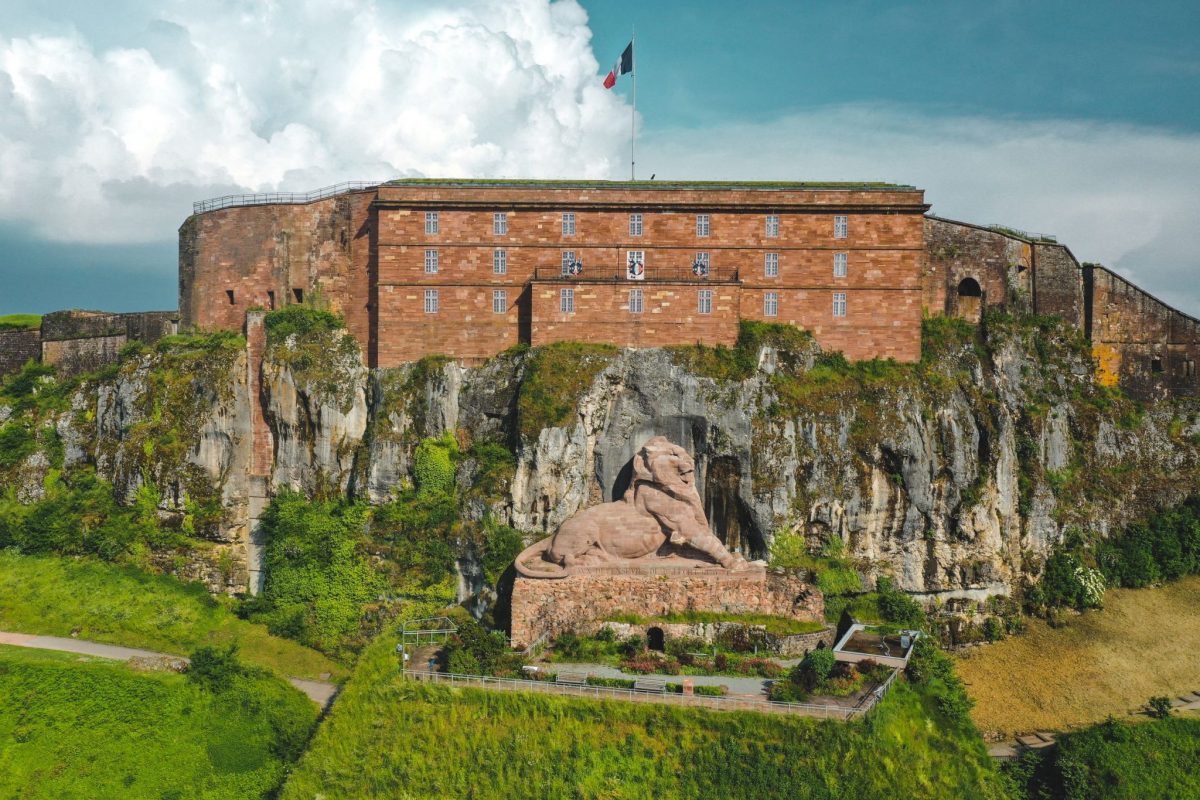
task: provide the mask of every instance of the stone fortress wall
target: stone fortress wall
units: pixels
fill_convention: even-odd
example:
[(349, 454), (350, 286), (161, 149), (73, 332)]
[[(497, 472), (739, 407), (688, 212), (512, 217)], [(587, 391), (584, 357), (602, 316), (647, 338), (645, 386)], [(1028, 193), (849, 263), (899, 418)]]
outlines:
[(29, 360), (57, 366), (60, 373), (71, 375), (95, 370), (116, 361), (120, 351), (130, 340), (152, 343), (165, 336), (177, 333), (179, 328), (179, 315), (174, 311), (117, 313), (81, 310), (64, 310), (43, 315), (39, 329), (0, 332), (0, 375), (18, 371)]
[[(1101, 379), (1145, 398), (1196, 391), (1194, 364), (1200, 340), (1197, 320), (1171, 308), (1104, 267), (1080, 263), (1067, 247), (1044, 235), (959, 222), (928, 215), (921, 190), (887, 185), (843, 185), (528, 181), (397, 181), (305, 203), (241, 206), (194, 214), (180, 228), (180, 314), (182, 327), (241, 329), (249, 308), (272, 309), (318, 296), (344, 316), (372, 366), (389, 367), (439, 353), (473, 364), (514, 345), (571, 340), (640, 347), (695, 343), (731, 345), (742, 319), (788, 322), (811, 331), (823, 348), (843, 351), (851, 359), (890, 357), (906, 362), (919, 358), (921, 313), (954, 315), (977, 321), (986, 305), (1061, 316), (1092, 339)], [(623, 267), (630, 249), (645, 253), (646, 280), (627, 281)], [(698, 278), (690, 267), (700, 253), (709, 255), (709, 275)], [(561, 265), (568, 255), (584, 263), (581, 275), (563, 275)], [(846, 316), (833, 315), (835, 291), (846, 295)], [(642, 234), (630, 233), (630, 214), (641, 214)], [(834, 235), (838, 215), (848, 220), (844, 239)], [(846, 254), (846, 277), (833, 268), (839, 253)], [(632, 311), (631, 290), (640, 290), (641, 312)], [(436, 295), (436, 312), (425, 309), (430, 291)], [(778, 218), (777, 235), (770, 235), (768, 218)], [(706, 216), (707, 236), (699, 233), (699, 215)], [(505, 214), (503, 232), (495, 225), (495, 214)], [(701, 291), (711, 306), (701, 313)]]

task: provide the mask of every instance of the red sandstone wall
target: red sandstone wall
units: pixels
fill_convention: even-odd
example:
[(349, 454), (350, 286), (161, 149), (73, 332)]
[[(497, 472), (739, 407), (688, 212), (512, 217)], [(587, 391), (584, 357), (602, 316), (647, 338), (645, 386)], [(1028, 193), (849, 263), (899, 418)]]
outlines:
[[(535, 282), (531, 288), (532, 301), (531, 345), (536, 346), (559, 341), (580, 341), (632, 347), (658, 347), (676, 344), (697, 343), (732, 346), (736, 342), (738, 331), (740, 288), (734, 283), (669, 283), (628, 281), (605, 283), (559, 280)], [(629, 312), (629, 294), (631, 288), (640, 288), (643, 294), (643, 313)], [(561, 289), (574, 289), (575, 313), (561, 312)], [(706, 314), (699, 313), (699, 293), (701, 289), (712, 291), (712, 311)]]
[(1083, 280), (1080, 265), (1068, 248), (1062, 245), (1037, 243), (1033, 245), (1034, 267), (1033, 304), (1035, 313), (1057, 315), (1073, 327), (1083, 330), (1085, 326)]
[[(224, 209), (190, 217), (180, 229), (180, 321), (184, 328), (241, 330), (247, 309), (258, 306), (270, 310), (274, 292), (274, 308), (293, 302), (293, 289), (301, 289), (307, 299), (318, 289), (332, 310), (345, 315), (348, 327), (366, 350), (369, 338), (368, 306), (370, 287), (370, 205), (376, 195), (371, 191), (346, 194), (308, 204), (255, 206)], [(233, 303), (228, 299), (227, 291), (234, 291)]]
[(1019, 238), (977, 226), (928, 216), (924, 224), (927, 263), (922, 276), (923, 305), (929, 313), (955, 315), (960, 314), (958, 292), (961, 281), (970, 278), (979, 283), (989, 305), (1013, 305), (1020, 309), (1031, 309), (1031, 266), (1033, 254), (1031, 244)]
[(1089, 315), (1093, 354), (1097, 360), (1099, 380), (1108, 386), (1119, 385), (1136, 396), (1149, 398), (1167, 394), (1194, 394), (1197, 386), (1195, 366), (1200, 357), (1200, 322), (1168, 306), (1118, 275), (1102, 267), (1084, 267), (1091, 289)]

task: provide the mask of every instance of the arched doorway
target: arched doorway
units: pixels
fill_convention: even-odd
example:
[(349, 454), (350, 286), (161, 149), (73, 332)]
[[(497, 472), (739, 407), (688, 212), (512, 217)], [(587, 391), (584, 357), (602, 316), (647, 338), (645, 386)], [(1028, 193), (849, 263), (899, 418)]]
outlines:
[(960, 318), (973, 322), (979, 322), (981, 316), (982, 302), (982, 290), (978, 281), (970, 277), (966, 277), (958, 284), (956, 302), (956, 315)]
[(665, 637), (663, 629), (659, 627), (652, 627), (647, 630), (647, 645), (648, 649), (662, 652), (665, 647)]

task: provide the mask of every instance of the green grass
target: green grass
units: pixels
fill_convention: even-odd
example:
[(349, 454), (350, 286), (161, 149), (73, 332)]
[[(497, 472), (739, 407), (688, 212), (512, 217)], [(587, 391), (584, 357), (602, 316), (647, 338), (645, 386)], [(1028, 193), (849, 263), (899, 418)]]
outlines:
[(198, 584), (185, 584), (166, 576), (157, 576), (135, 569), (84, 559), (23, 556), (0, 550), (0, 630), (49, 635), (69, 636), (75, 631), (83, 639), (185, 655), (199, 646), (238, 643), (242, 660), (290, 676), (318, 679), (324, 672), (336, 679), (344, 676), (345, 670), (323, 655), (294, 642), (270, 635), (265, 627), (240, 620)]
[(847, 724), (747, 712), (712, 712), (655, 705), (564, 698), (533, 694), (445, 688), (406, 682), (397, 673), (393, 636), (382, 637), (363, 655), (353, 677), (281, 793), (283, 800), (355, 798), (650, 798), (666, 800), (681, 798), (1004, 798), (999, 777), (974, 729), (967, 723), (945, 720), (929, 696), (901, 682), (867, 722)]
[(1052, 797), (1068, 800), (1142, 800), (1146, 798), (1200, 798), (1200, 718), (1191, 716), (1133, 724), (1112, 720), (1059, 738), (1057, 749), (1030, 752), (1008, 770), (1017, 779), (1029, 799)]
[(121, 663), (80, 660), (78, 656), (0, 647), (0, 796), (25, 800), (115, 797), (130, 799), (201, 798), (239, 800), (269, 797), (285, 776), (288, 763), (297, 757), (316, 722), (316, 709), (307, 698), (278, 679), (264, 675), (242, 676), (217, 693), (209, 693), (181, 675), (166, 673), (136, 673)]
[(0, 315), (0, 331), (9, 330), (21, 330), (36, 329), (40, 327), (42, 316), (37, 314), (26, 314), (21, 313), (17, 314)]
[(652, 617), (647, 617), (630, 613), (611, 615), (608, 621), (642, 625), (651, 624), (693, 624), (727, 622), (744, 624), (750, 626), (764, 626), (768, 633), (779, 636), (810, 633), (822, 630), (827, 626), (823, 623), (762, 614), (723, 614), (718, 612), (698, 611), (687, 611)]
[(607, 345), (564, 342), (531, 349), (525, 366), (518, 399), (518, 412), (520, 432), (525, 439), (534, 441), (543, 428), (567, 425), (575, 412), (579, 398), (586, 392), (599, 372), (617, 355), (617, 348)]

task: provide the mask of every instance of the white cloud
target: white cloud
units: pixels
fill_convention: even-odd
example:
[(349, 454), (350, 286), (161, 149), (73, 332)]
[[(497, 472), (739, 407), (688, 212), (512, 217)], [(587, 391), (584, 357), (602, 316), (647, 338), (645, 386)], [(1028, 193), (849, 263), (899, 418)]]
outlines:
[(1037, 121), (939, 116), (899, 108), (858, 106), (822, 109), (761, 124), (719, 124), (701, 129), (655, 131), (639, 144), (641, 169), (662, 178), (841, 180), (894, 181), (923, 187), (934, 214), (985, 224), (996, 223), (1056, 235), (1082, 260), (1099, 261), (1133, 278), (1141, 287), (1200, 317), (1200, 136), (1156, 129), (1072, 121)]
[[(70, 13), (81, 29), (46, 20), (32, 0), (13, 0), (24, 12), (10, 14), (0, 38), (0, 222), (18, 223), (43, 238), (87, 243), (169, 241), (195, 199), (231, 192), (310, 189), (344, 180), (415, 176), (626, 177), (629, 108), (620, 95), (602, 90), (585, 12), (574, 0), (452, 0), (404, 4), (377, 0), (215, 0), (207, 2), (120, 0), (98, 17), (86, 2)], [(1200, 187), (1200, 136), (1121, 125), (958, 117), (896, 107), (823, 108), (759, 124), (714, 123), (699, 129), (667, 130), (656, 122), (639, 143), (639, 175), (672, 178), (890, 180), (922, 186), (936, 213), (982, 223), (998, 223), (1057, 234), (1081, 259), (1104, 261), (1169, 301), (1200, 315)]]
[(136, 242), (169, 239), (195, 199), (225, 192), (308, 189), (343, 180), (417, 176), (607, 176), (618, 157), (628, 111), (620, 97), (600, 87), (585, 12), (574, 0), (462, 0), (400, 7), (370, 0), (247, 3), (228, 0), (215, 3), (173, 3), (164, 11), (124, 10), (132, 34), (118, 46), (94, 47), (78, 30), (0, 38), (0, 219), (25, 223), (44, 238), (84, 242)]

